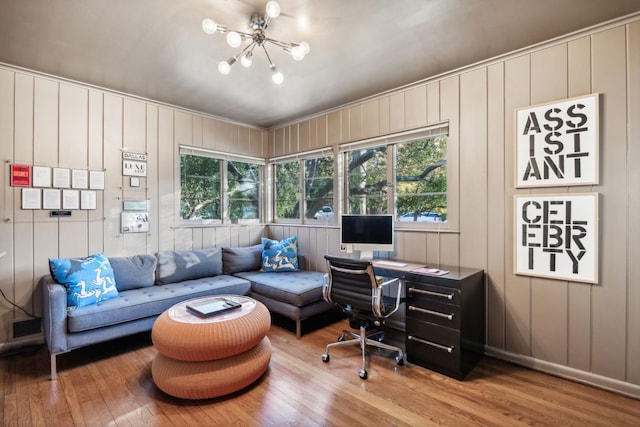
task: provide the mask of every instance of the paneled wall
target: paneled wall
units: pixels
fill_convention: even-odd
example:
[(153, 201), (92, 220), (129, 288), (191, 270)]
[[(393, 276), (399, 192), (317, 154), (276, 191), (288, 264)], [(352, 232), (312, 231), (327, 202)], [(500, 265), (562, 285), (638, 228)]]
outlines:
[[(416, 128), (446, 120), (450, 126), (448, 170), (457, 189), (449, 199), (454, 232), (397, 232), (397, 250), (391, 257), (433, 265), (450, 264), (481, 268), (487, 272), (487, 353), (542, 370), (599, 385), (640, 397), (640, 265), (637, 261), (640, 250), (640, 226), (636, 218), (640, 205), (640, 167), (640, 43), (640, 20), (634, 18), (480, 64), (333, 111), (274, 129), (270, 134), (270, 155), (277, 156), (365, 139)], [(514, 109), (592, 93), (601, 93), (600, 126), (600, 185), (526, 190), (514, 189)], [(594, 285), (514, 275), (513, 196), (519, 193), (600, 193), (599, 228), (600, 280)], [(323, 266), (322, 254), (338, 252), (339, 232), (336, 227), (273, 225), (268, 228), (277, 238), (293, 234), (300, 236), (301, 248), (313, 266)]]
[[(178, 207), (179, 168), (178, 145), (205, 147), (219, 151), (231, 151), (258, 157), (266, 157), (267, 132), (155, 103), (7, 67), (0, 67), (0, 159), (2, 166), (0, 177), (0, 252), (6, 252), (6, 256), (0, 258), (0, 287), (8, 298), (38, 317), (42, 313), (39, 278), (48, 272), (48, 257), (79, 257), (102, 251), (110, 257), (156, 252), (160, 250), (202, 248), (216, 246), (239, 246), (257, 243), (264, 232), (264, 226), (181, 227), (177, 217)], [(50, 218), (48, 210), (21, 210), (21, 188), (9, 186), (9, 167), (12, 163), (74, 169), (105, 171), (105, 190), (97, 192), (97, 210), (74, 210), (70, 218)], [(149, 200), (150, 232), (121, 234), (120, 216), (125, 200)], [(21, 346), (35, 337), (14, 338), (12, 324), (29, 317), (1, 300), (0, 305), (0, 347)], [(141, 178), (140, 187), (131, 187), (129, 177), (122, 176), (122, 153), (147, 153), (147, 178)]]

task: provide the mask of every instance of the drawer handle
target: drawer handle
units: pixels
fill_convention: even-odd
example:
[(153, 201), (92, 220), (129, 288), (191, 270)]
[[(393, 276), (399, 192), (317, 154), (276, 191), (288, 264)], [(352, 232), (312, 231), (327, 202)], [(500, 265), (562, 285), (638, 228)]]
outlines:
[(421, 294), (440, 297), (445, 298), (449, 300), (452, 300), (454, 296), (453, 294), (449, 294), (431, 291), (413, 288), (409, 288), (409, 291)]
[(434, 347), (448, 352), (448, 353), (452, 353), (454, 348), (453, 346), (446, 346), (430, 341), (417, 338), (410, 335), (407, 338), (414, 341)]
[(454, 314), (448, 314), (435, 311), (421, 308), (413, 306), (408, 307), (410, 311), (416, 311), (427, 314), (433, 315), (438, 317), (445, 318), (448, 320), (452, 320), (454, 316)]

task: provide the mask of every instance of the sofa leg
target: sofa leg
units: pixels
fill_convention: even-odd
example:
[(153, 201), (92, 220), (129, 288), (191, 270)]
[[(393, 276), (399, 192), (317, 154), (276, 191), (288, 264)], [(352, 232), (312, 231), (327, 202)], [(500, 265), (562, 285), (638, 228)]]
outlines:
[(57, 379), (57, 371), (56, 360), (56, 356), (55, 354), (51, 354), (50, 358), (51, 374), (51, 380), (54, 381)]
[(301, 337), (301, 320), (296, 320), (296, 335), (297, 339), (300, 339)]

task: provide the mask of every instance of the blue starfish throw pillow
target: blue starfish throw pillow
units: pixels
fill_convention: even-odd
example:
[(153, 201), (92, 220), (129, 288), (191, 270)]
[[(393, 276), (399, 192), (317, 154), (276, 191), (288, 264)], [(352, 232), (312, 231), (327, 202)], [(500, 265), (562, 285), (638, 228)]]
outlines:
[(105, 254), (100, 253), (79, 259), (65, 258), (49, 259), (50, 270), (53, 277), (58, 283), (65, 286), (67, 295), (67, 308), (76, 308), (94, 304), (100, 301), (118, 296), (113, 270)]
[(268, 272), (298, 271), (297, 244), (297, 237), (293, 236), (279, 241), (266, 238), (262, 238), (262, 266), (261, 271)]

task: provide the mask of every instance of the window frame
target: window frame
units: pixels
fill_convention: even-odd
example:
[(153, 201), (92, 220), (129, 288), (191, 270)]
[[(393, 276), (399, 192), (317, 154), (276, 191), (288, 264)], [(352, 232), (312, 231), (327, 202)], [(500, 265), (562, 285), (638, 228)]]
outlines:
[[(181, 172), (178, 173), (177, 186), (178, 190), (177, 207), (177, 220), (180, 225), (186, 226), (209, 225), (250, 224), (257, 224), (264, 223), (266, 218), (265, 211), (264, 195), (265, 181), (265, 169), (266, 161), (261, 158), (217, 151), (199, 147), (180, 145), (178, 148), (178, 169), (180, 169), (180, 157), (183, 155), (189, 155), (207, 157), (220, 160), (220, 177), (221, 219), (186, 219), (182, 218), (180, 209), (182, 198), (182, 176)], [(228, 162), (236, 162), (252, 164), (259, 167), (258, 200), (258, 218), (253, 219), (244, 219), (240, 218), (232, 220), (229, 216), (229, 199)]]

